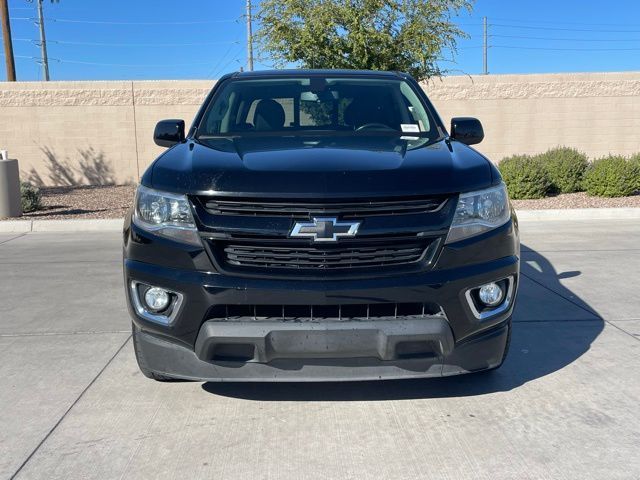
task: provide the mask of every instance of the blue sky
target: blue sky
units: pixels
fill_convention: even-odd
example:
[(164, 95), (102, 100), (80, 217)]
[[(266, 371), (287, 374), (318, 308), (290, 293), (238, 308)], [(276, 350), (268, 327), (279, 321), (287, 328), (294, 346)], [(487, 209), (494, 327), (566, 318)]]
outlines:
[[(65, 0), (52, 4), (47, 0), (44, 7), (52, 80), (215, 78), (228, 71), (238, 70), (246, 61), (246, 30), (242, 18), (246, 0), (101, 0)], [(453, 74), (476, 74), (482, 72), (482, 16), (489, 17), (489, 73), (517, 73), (640, 70), (640, 0), (618, 0), (613, 8), (606, 8), (602, 2), (578, 0), (477, 0), (472, 14), (464, 13), (456, 20), (471, 37), (460, 41), (454, 62), (444, 60), (441, 65)], [(39, 47), (32, 41), (38, 38), (38, 30), (32, 19), (36, 16), (35, 5), (24, 0), (9, 0), (18, 80), (41, 80), (41, 68), (34, 58), (39, 58)], [(1, 65), (0, 80), (6, 80), (5, 68)], [(258, 63), (255, 68), (267, 68)]]

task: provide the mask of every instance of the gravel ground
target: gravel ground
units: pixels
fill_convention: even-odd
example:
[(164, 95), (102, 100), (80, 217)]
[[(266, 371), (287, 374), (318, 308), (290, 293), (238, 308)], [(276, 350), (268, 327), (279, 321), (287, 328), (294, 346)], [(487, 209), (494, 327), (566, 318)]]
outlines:
[(132, 203), (136, 186), (131, 184), (121, 186), (92, 186), (70, 187), (41, 187), (43, 209), (25, 214), (21, 218), (30, 219), (78, 219), (101, 218), (123, 218), (126, 212)]
[[(70, 219), (93, 218), (122, 218), (131, 204), (136, 187), (132, 184), (122, 186), (49, 187), (42, 188), (44, 210), (24, 214), (24, 219)], [(640, 208), (640, 194), (628, 197), (616, 198), (609, 198), (591, 197), (583, 193), (575, 193), (560, 195), (537, 200), (513, 200), (516, 209), (523, 210), (582, 208), (632, 207)]]
[(513, 200), (512, 202), (517, 210), (565, 209), (578, 208), (612, 208), (633, 207), (640, 208), (640, 194), (627, 197), (614, 198), (592, 197), (583, 192), (578, 193), (562, 194), (556, 196), (532, 200)]

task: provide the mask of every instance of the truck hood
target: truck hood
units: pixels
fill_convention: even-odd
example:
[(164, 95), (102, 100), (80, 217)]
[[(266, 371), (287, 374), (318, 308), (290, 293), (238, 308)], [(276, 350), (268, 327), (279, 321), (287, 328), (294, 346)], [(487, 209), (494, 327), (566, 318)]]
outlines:
[(399, 136), (366, 136), (326, 137), (282, 137), (218, 138), (187, 142), (173, 147), (156, 160), (142, 179), (143, 184), (161, 190), (191, 194), (213, 194), (220, 195), (312, 198), (428, 195), (454, 193), (484, 188), (496, 181), (495, 168), (478, 152), (458, 142), (439, 141), (431, 144), (424, 138), (404, 139)]

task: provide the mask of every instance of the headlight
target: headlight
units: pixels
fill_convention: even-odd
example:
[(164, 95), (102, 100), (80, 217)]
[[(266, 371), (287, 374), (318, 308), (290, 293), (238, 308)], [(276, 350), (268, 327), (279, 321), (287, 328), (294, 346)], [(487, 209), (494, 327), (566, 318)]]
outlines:
[(200, 246), (201, 243), (187, 197), (182, 195), (154, 190), (141, 185), (137, 190), (133, 220), (137, 226), (154, 234), (189, 244)]
[(452, 224), (446, 242), (450, 243), (481, 234), (505, 224), (511, 217), (508, 198), (505, 185), (501, 183), (499, 186), (484, 190), (465, 193), (460, 195)]

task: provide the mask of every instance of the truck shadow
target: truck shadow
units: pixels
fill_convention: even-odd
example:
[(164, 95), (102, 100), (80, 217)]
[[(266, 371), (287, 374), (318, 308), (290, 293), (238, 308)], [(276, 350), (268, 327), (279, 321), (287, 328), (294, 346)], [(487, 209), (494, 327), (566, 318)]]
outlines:
[(206, 383), (201, 388), (212, 394), (251, 400), (270, 401), (372, 401), (473, 396), (508, 391), (557, 371), (569, 365), (585, 353), (604, 328), (604, 321), (589, 304), (560, 283), (560, 280), (581, 275), (579, 271), (557, 272), (554, 267), (543, 255), (522, 244), (521, 267), (521, 280), (516, 309), (513, 318), (513, 328), (510, 352), (503, 366), (497, 371), (443, 378), (355, 382), (301, 383)]

